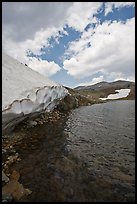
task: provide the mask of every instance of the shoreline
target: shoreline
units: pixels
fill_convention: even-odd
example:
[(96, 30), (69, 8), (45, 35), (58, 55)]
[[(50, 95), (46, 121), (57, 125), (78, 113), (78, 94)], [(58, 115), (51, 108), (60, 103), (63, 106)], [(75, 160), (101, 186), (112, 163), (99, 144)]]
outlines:
[[(73, 197), (73, 200), (77, 202), (78, 196), (78, 192), (82, 190), (80, 187), (76, 186), (75, 181), (77, 176), (76, 169), (78, 172), (78, 174), (83, 174), (82, 178), (79, 175), (78, 183), (82, 183), (85, 178), (87, 183), (89, 178), (89, 173), (87, 169), (86, 164), (79, 160), (73, 155), (72, 155), (67, 151), (65, 142), (66, 140), (67, 134), (64, 133), (64, 126), (68, 116), (71, 111), (77, 107), (71, 109), (70, 106), (67, 111), (61, 110), (61, 104), (59, 108), (58, 106), (54, 111), (50, 113), (42, 114), (37, 118), (32, 121), (24, 121), (15, 128), (10, 137), (4, 136), (3, 141), (3, 165), (4, 171), (10, 180), (9, 182), (3, 182), (3, 187), (8, 183), (12, 182), (14, 187), (18, 189), (14, 196), (7, 198), (10, 200), (11, 199), (16, 202), (31, 202), (35, 200), (40, 201), (58, 201), (62, 202), (64, 201), (73, 202), (71, 197)], [(43, 185), (45, 189), (45, 185), (47, 190), (46, 197), (44, 194), (45, 190), (44, 189), (43, 196), (41, 192), (41, 198), (37, 198), (37, 194), (39, 194), (39, 189), (42, 189)], [(71, 177), (73, 178), (71, 182), (78, 189), (77, 193), (74, 193), (74, 190), (70, 184), (70, 181), (66, 182), (66, 179)], [(104, 180), (104, 184), (106, 188), (111, 184)], [(19, 190), (23, 189), (24, 196), (22, 197)], [(96, 202), (93, 194), (92, 197), (92, 202)], [(91, 200), (91, 196), (87, 195), (87, 202), (90, 198)], [(90, 179), (91, 177), (94, 181), (94, 175), (90, 175)], [(41, 182), (41, 184), (36, 187), (37, 182)], [(46, 174), (42, 175), (44, 170), (46, 170)], [(47, 184), (46, 186), (43, 182), (44, 179)], [(63, 194), (61, 188), (65, 189)], [(82, 197), (83, 201), (85, 201), (86, 198)], [(35, 180), (31, 183), (30, 183), (33, 178)], [(102, 102), (104, 103), (108, 102), (107, 100)], [(19, 186), (23, 184), (23, 188)], [(68, 176), (65, 174), (72, 175), (67, 177)], [(71, 188), (70, 192), (67, 191)], [(101, 182), (99, 178), (99, 182)], [(65, 188), (63, 187), (65, 184)]]

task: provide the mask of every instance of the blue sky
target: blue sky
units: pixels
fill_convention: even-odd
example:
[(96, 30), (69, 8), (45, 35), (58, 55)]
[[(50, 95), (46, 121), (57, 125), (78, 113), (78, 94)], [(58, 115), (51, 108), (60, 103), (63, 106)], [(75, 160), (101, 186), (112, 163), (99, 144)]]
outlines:
[(59, 83), (69, 87), (74, 87), (80, 85), (88, 85), (96, 83), (100, 81), (112, 81), (120, 79), (130, 80), (135, 81), (135, 50), (134, 46), (135, 42), (135, 33), (134, 29), (135, 19), (135, 7), (134, 2), (70, 2), (64, 3), (66, 2), (41, 2), (38, 4), (27, 2), (15, 3), (17, 2), (4, 2), (3, 5), (2, 19), (3, 31), (2, 35), (3, 37), (3, 51), (20, 61), (28, 64), (28, 66), (46, 76)]

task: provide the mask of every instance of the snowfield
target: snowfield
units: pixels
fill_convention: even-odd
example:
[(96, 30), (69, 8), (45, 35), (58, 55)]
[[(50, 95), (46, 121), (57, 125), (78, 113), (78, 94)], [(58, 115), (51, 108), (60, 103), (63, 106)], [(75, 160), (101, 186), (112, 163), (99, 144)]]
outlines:
[(130, 89), (119, 89), (121, 90), (117, 90), (115, 91), (119, 93), (107, 95), (109, 96), (106, 98), (100, 98), (101, 100), (114, 99), (118, 99), (123, 98), (128, 96), (130, 92)]
[(2, 126), (3, 130), (16, 124), (27, 116), (33, 113), (37, 114), (44, 110), (49, 111), (53, 109), (59, 101), (65, 97), (69, 92), (62, 86), (50, 80), (44, 76), (35, 71), (23, 64), (3, 53), (2, 56)]

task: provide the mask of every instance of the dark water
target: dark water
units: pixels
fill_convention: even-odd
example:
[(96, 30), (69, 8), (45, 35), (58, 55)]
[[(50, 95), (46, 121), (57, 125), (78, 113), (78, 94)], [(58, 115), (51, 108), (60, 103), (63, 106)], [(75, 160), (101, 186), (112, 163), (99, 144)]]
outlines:
[(83, 107), (73, 110), (69, 116), (65, 115), (60, 115), (60, 119), (56, 121), (50, 120), (49, 122), (31, 128), (23, 129), (21, 124), (14, 133), (15, 135), (15, 140), (19, 136), (23, 135), (23, 139), (19, 142), (11, 143), (19, 154), (21, 161), (10, 167), (10, 171), (17, 170), (21, 176), (20, 181), (24, 187), (29, 188), (32, 192), (32, 194), (22, 199), (21, 202), (107, 202), (124, 202), (135, 201), (135, 101), (116, 101), (106, 103)]
[(66, 127), (66, 132), (68, 132), (69, 137), (67, 146), (70, 151), (88, 165), (88, 169), (96, 176), (101, 177), (112, 184), (114, 188), (114, 192), (117, 188), (117, 193), (125, 193), (125, 197), (134, 197), (134, 191), (135, 169), (135, 101), (126, 101), (117, 101), (109, 102), (101, 104), (97, 104), (90, 106), (82, 107), (74, 110), (69, 117)]

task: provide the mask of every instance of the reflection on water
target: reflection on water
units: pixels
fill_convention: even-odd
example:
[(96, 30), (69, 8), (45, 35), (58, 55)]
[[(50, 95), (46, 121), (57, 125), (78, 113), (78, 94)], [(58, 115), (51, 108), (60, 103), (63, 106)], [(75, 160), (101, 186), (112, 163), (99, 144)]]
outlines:
[[(119, 101), (108, 102), (103, 104), (96, 104), (91, 106), (83, 107), (73, 110), (67, 122), (65, 131), (68, 133), (69, 137), (67, 146), (69, 150), (79, 158), (85, 162), (86, 162), (90, 171), (94, 172), (94, 174), (101, 176), (111, 183), (116, 186), (120, 185), (127, 189), (127, 192), (130, 192), (130, 195), (134, 193), (135, 167), (135, 101)], [(130, 196), (127, 193), (125, 192), (125, 196)]]

